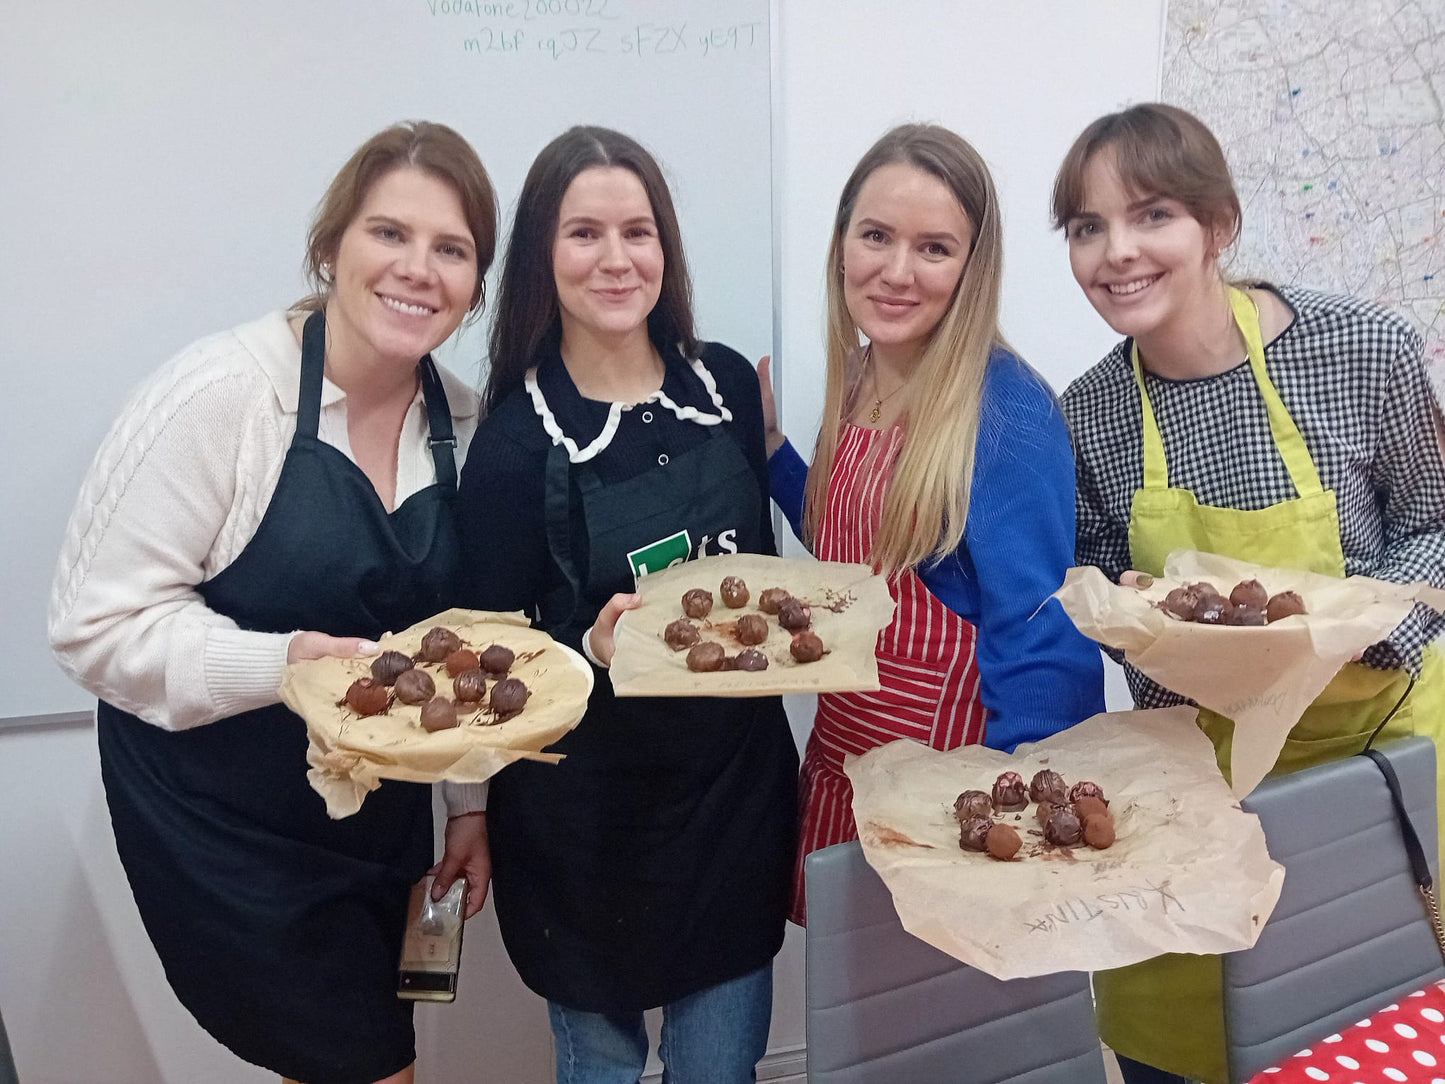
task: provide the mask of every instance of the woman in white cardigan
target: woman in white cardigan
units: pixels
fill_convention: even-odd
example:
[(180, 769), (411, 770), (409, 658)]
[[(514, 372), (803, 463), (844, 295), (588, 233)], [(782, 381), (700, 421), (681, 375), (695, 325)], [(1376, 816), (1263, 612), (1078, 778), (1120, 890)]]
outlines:
[(415, 123), (386, 129), (362, 146), (335, 177), (318, 211), (306, 253), (315, 294), (294, 306), (194, 343), (144, 383), (131, 399), (94, 460), (68, 529), (51, 601), (50, 639), (61, 666), (97, 697), (101, 763), (117, 845), (143, 920), (177, 995), (202, 1026), (242, 1058), (308, 1084), (409, 1084), (415, 1048), (409, 1004), (395, 997), (395, 971), (409, 888), (433, 862), (430, 790), (414, 784), (387, 783), (352, 817), (332, 822), (307, 784), (305, 724), (279, 703), (278, 684), (288, 660), (375, 653), (374, 637), (429, 616), (448, 602), (459, 558), (450, 509), (458, 469), (477, 421), (477, 395), (434, 365), (428, 355), (478, 309), (495, 244), (497, 205), (487, 174), (465, 139), (439, 124)]

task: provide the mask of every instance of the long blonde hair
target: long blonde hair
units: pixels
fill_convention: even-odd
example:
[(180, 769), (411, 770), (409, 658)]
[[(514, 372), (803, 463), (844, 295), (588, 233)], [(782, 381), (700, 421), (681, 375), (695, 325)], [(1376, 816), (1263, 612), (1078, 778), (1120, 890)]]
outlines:
[(920, 169), (944, 182), (963, 208), (974, 234), (967, 262), (948, 309), (926, 345), (912, 379), (917, 391), (908, 409), (904, 442), (893, 467), (869, 561), (886, 574), (942, 559), (961, 544), (968, 514), (985, 372), (992, 349), (1006, 346), (997, 327), (1002, 269), (1001, 219), (991, 174), (975, 149), (957, 134), (940, 126), (909, 124), (890, 129), (859, 161), (841, 193), (827, 260), (827, 331), (825, 405), (806, 489), (804, 540), (811, 547), (815, 543), (824, 511), (841, 428), (851, 407), (850, 362), (856, 368), (860, 331), (845, 303), (841, 271), (844, 243), (862, 185), (878, 167), (901, 163)]

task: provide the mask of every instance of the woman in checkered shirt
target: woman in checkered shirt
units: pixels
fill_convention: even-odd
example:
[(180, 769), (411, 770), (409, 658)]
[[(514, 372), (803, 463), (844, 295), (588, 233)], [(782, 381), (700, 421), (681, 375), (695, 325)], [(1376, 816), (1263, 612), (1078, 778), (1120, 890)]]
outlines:
[[(1171, 549), (1200, 549), (1261, 564), (1445, 586), (1445, 467), (1437, 437), (1441, 418), (1424, 369), (1421, 338), (1404, 319), (1370, 302), (1287, 286), (1230, 282), (1220, 270), (1221, 255), (1239, 235), (1242, 212), (1220, 146), (1202, 122), (1175, 107), (1148, 103), (1096, 120), (1076, 140), (1059, 171), (1053, 195), (1053, 221), (1067, 236), (1072, 272), (1091, 304), (1124, 341), (1067, 389), (1062, 402), (1076, 444), (1078, 563), (1096, 565), (1113, 579), (1131, 568), (1158, 575)], [(1396, 708), (1384, 734), (1435, 733), (1445, 718), (1445, 662), (1437, 643), (1445, 618), (1419, 605), (1387, 638), (1346, 666), (1291, 732), (1274, 770), (1278, 774), (1360, 751), (1370, 734)], [(1163, 1080), (1225, 1081), (1221, 1029), (1200, 1023), (1181, 1034), (1180, 1021), (1219, 1020), (1217, 962), (1208, 957), (1164, 957), (1098, 977), (1101, 1034), (1120, 1053), (1129, 1084)], [(1142, 707), (1164, 706), (1182, 699), (1126, 667), (1135, 700)], [(1202, 710), (1199, 724), (1214, 741), (1225, 770), (1232, 722)]]

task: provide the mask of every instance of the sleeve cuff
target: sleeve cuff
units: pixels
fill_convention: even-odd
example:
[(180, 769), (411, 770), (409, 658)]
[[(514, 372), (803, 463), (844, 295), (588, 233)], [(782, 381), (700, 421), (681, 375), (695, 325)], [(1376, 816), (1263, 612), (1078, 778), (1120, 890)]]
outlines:
[(442, 787), (442, 794), (447, 813), (449, 819), (454, 817), (486, 810), (490, 782), (485, 781), (480, 783), (463, 783), (443, 782)]
[(581, 649), (583, 654), (590, 663), (600, 669), (605, 670), (610, 669), (609, 665), (602, 662), (595, 656), (590, 643), (590, 635), (595, 625), (589, 627), (583, 634), (581, 640)]

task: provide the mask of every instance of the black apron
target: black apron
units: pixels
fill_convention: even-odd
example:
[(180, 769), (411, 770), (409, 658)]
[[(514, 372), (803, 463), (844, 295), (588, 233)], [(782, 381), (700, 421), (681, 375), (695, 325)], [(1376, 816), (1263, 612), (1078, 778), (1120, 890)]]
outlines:
[[(371, 794), (357, 815), (333, 821), (307, 780), (305, 723), (280, 703), (177, 733), (165, 731), (101, 702), (98, 713), (102, 771), (117, 843), (143, 922), (180, 1000), (204, 1028), (241, 1058), (308, 1084), (368, 1084), (404, 1068), (415, 1059), (410, 1004), (395, 997), (397, 967), (409, 888), (431, 865), (434, 849), (430, 786), (390, 781)], [(376, 637), (422, 620), (448, 604), (460, 556), (449, 507), (457, 485), (451, 419), (444, 392), (430, 356), (419, 363), (438, 481), (388, 514), (366, 475), (340, 451), (317, 439), (324, 362), (325, 318), (317, 312), (305, 322), (296, 431), (270, 504), (255, 535), (234, 563), (197, 589), (210, 608), (252, 631), (316, 630), (334, 635)]]
[[(567, 754), (558, 766), (518, 762), (493, 778), (488, 807), (494, 894), (504, 944), (524, 983), (546, 998), (585, 1011), (624, 1012), (662, 1005), (760, 968), (781, 948), (796, 834), (797, 751), (779, 698), (617, 698), (601, 670), (586, 715), (579, 726), (549, 749)], [(588, 626), (611, 594), (635, 589), (629, 554), (685, 529), (693, 546), (732, 530), (738, 552), (761, 552), (760, 517), (765, 496), (738, 445), (719, 425), (698, 445), (622, 483), (604, 484), (588, 464), (571, 465), (562, 446), (549, 451), (546, 493), (549, 549), (568, 584), (541, 602), (539, 625), (551, 633)], [(572, 539), (578, 524), (585, 524), (585, 563)]]

